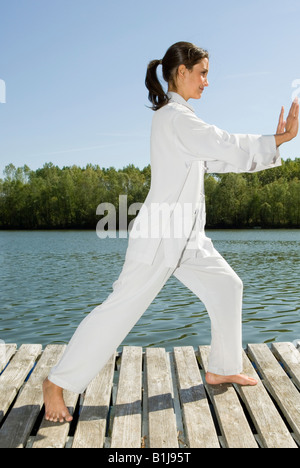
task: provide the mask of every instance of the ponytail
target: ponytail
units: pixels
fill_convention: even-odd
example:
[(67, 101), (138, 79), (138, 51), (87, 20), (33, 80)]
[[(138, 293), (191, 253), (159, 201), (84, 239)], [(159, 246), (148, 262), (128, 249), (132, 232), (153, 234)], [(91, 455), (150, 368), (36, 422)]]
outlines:
[(167, 95), (163, 89), (161, 84), (157, 76), (157, 67), (163, 62), (160, 60), (153, 60), (148, 64), (145, 82), (146, 87), (149, 91), (148, 96), (149, 101), (152, 103), (152, 110), (156, 111), (168, 103), (169, 99)]
[(168, 49), (162, 60), (152, 60), (148, 66), (145, 80), (145, 84), (149, 92), (148, 97), (149, 100), (152, 104), (152, 110), (156, 111), (165, 105), (169, 102), (169, 98), (163, 88), (157, 76), (157, 68), (161, 63), (162, 67), (163, 78), (168, 84), (172, 86), (172, 89), (176, 89), (176, 81), (178, 69), (181, 64), (184, 64), (188, 70), (192, 70), (193, 66), (205, 58), (209, 58), (209, 55), (207, 51), (188, 42), (177, 42)]

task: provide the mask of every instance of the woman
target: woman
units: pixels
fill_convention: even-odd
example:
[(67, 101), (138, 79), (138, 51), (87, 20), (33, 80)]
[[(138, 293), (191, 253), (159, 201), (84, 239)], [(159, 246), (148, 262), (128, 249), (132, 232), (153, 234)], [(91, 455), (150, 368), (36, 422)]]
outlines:
[[(195, 115), (189, 99), (200, 99), (208, 83), (209, 59), (208, 52), (188, 42), (179, 42), (169, 48), (163, 59), (151, 61), (147, 69), (146, 84), (154, 113), (151, 137), (151, 185), (150, 190), (130, 232), (124, 265), (118, 280), (113, 285), (113, 292), (83, 320), (71, 340), (61, 360), (44, 382), (45, 418), (51, 421), (70, 421), (72, 417), (64, 404), (63, 389), (81, 393), (102, 368), (162, 288), (172, 274), (196, 294), (205, 305), (211, 320), (212, 330), (211, 350), (206, 381), (212, 385), (229, 382), (245, 385), (256, 385), (256, 380), (242, 374), (242, 353), (241, 318), (243, 285), (241, 280), (217, 251), (205, 234), (204, 172), (252, 172), (274, 167), (280, 164), (279, 146), (295, 137), (298, 131), (299, 104), (297, 100), (293, 101), (286, 123), (283, 119), (284, 111), (282, 107), (276, 135), (244, 135), (230, 134), (204, 122)], [(163, 76), (168, 85), (168, 93), (164, 91), (156, 73), (158, 65), (162, 65)]]

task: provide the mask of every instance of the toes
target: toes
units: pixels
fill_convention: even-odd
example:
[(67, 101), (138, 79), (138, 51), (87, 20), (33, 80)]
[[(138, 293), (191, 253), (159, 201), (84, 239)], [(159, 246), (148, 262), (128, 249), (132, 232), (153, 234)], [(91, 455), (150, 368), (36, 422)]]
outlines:
[(58, 422), (62, 423), (66, 422), (70, 422), (74, 419), (73, 418), (70, 414), (62, 413), (63, 414), (57, 413), (47, 413), (45, 414), (45, 418), (47, 421), (54, 422)]
[(246, 375), (245, 383), (249, 385), (255, 385), (259, 382), (257, 380), (251, 377), (247, 376)]
[(258, 381), (255, 379), (251, 378), (251, 383), (254, 385), (258, 384)]

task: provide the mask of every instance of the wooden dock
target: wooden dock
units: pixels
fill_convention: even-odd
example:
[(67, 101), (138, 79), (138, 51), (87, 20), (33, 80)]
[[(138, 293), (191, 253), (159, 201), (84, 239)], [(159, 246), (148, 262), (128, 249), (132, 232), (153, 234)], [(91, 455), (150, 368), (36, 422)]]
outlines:
[(175, 448), (179, 449), (196, 448), (300, 448), (300, 351), (293, 343), (273, 343), (270, 348), (265, 344), (249, 344), (244, 352), (244, 372), (259, 379), (259, 384), (254, 387), (242, 387), (224, 384), (217, 386), (206, 385), (204, 377), (207, 366), (209, 346), (200, 346), (196, 351), (191, 347), (175, 347), (171, 353), (162, 348), (124, 347), (121, 353), (113, 356), (102, 371), (90, 384), (85, 393), (80, 395), (65, 391), (66, 403), (74, 417), (72, 423), (52, 423), (45, 420), (41, 385), (44, 379), (63, 353), (64, 345), (49, 345), (43, 350), (40, 344), (24, 344), (18, 348), (13, 344), (1, 345), (0, 373), (0, 448)]

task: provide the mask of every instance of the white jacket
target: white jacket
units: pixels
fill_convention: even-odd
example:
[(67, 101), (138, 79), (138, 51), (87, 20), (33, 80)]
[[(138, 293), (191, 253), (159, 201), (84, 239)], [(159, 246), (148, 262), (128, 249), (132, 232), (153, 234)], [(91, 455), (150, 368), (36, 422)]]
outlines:
[(281, 164), (280, 154), (277, 148), (274, 135), (231, 134), (205, 122), (196, 116), (192, 106), (176, 93), (168, 93), (170, 99), (169, 103), (156, 112), (153, 117), (151, 136), (151, 186), (145, 201), (133, 223), (130, 233), (126, 257), (147, 264), (153, 263), (160, 242), (164, 242), (165, 266), (175, 268), (185, 247), (198, 250), (198, 254), (203, 256), (214, 255), (216, 252), (211, 242), (204, 234), (205, 216), (204, 173), (254, 172), (274, 167)]

